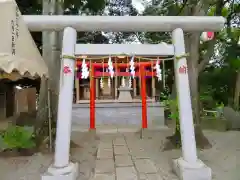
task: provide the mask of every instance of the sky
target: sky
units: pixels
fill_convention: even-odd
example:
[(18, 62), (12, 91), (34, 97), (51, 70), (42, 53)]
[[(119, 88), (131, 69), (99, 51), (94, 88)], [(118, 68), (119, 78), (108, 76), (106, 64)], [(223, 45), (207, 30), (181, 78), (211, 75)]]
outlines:
[(143, 1), (144, 0), (132, 0), (132, 3), (139, 12), (142, 12), (144, 10)]

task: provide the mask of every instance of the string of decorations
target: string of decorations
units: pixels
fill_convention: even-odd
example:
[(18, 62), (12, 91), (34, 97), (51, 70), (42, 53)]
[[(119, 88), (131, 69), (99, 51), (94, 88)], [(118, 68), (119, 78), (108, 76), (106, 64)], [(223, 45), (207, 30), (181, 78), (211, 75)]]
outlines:
[(111, 58), (109, 55), (108, 64), (108, 68), (110, 76), (109, 78), (108, 76), (108, 86), (110, 89), (111, 85), (111, 80), (114, 76), (114, 70)]
[(130, 75), (128, 85), (130, 89), (132, 86), (132, 77)]
[[(132, 56), (130, 62), (128, 62), (126, 63), (130, 65), (129, 70), (127, 66), (126, 71), (128, 73), (130, 68), (130, 72), (131, 76), (129, 78), (128, 86), (131, 88), (132, 86), (132, 81), (135, 77), (135, 64), (134, 59), (137, 57), (140, 63), (140, 58), (138, 57)], [(109, 72), (110, 76), (108, 79), (108, 87), (111, 87), (111, 80), (114, 76), (114, 74), (115, 74), (111, 56), (108, 56), (108, 67), (105, 72)], [(87, 79), (89, 76), (89, 71), (86, 61), (87, 58), (84, 58), (82, 62), (81, 71), (82, 71), (81, 76), (82, 79)], [(158, 57), (154, 68), (156, 71), (156, 76), (158, 79), (158, 81), (162, 80), (162, 71), (160, 67), (160, 62)], [(102, 62), (102, 67), (103, 71), (102, 72), (102, 76), (100, 80), (100, 88), (103, 89), (104, 87), (103, 77), (104, 75), (104, 59)], [(122, 82), (121, 83), (124, 88), (126, 85), (125, 81), (125, 77), (123, 75), (122, 80)], [(171, 58), (166, 58), (163, 60), (169, 59)], [(153, 68), (153, 62), (151, 60), (152, 64), (152, 66)], [(92, 60), (94, 58), (88, 58)], [(152, 69), (152, 73), (153, 73), (153, 69)], [(100, 57), (96, 58), (99, 59), (99, 58)], [(102, 57), (101, 59), (103, 59)], [(127, 59), (128, 61), (128, 58)]]
[[(109, 59), (109, 57), (114, 58), (125, 59), (123, 58), (130, 56), (128, 55), (119, 55), (105, 56), (89, 57), (83, 55), (81, 56), (77, 56), (74, 58), (78, 59), (93, 60), (105, 59)], [(146, 60), (152, 60), (156, 58), (150, 58), (139, 56), (133, 56), (132, 55), (133, 59)], [(173, 57), (168, 57), (170, 58), (162, 57), (161, 60), (163, 61), (172, 60), (175, 58)]]
[(156, 76), (158, 79), (158, 81), (162, 80), (162, 71), (160, 67), (160, 63), (158, 59), (155, 66), (156, 72)]
[(85, 61), (85, 59), (83, 59), (81, 69), (82, 72), (81, 77), (83, 79), (87, 79), (89, 76), (89, 71), (87, 65)]
[(135, 68), (134, 64), (135, 66), (134, 60), (134, 56), (133, 56), (130, 61), (130, 72), (132, 76), (133, 80), (135, 76)]
[(104, 63), (102, 61), (102, 70), (103, 70), (101, 79), (100, 80), (100, 88), (103, 89), (104, 89), (104, 84), (103, 80), (104, 72)]
[(110, 55), (109, 57), (108, 64), (108, 68), (111, 78), (113, 78), (114, 74), (114, 70), (112, 61)]
[[(127, 60), (127, 64), (130, 63), (128, 64), (130, 65), (129, 70), (127, 66), (126, 70), (128, 73), (130, 68), (130, 73), (132, 76), (133, 72), (133, 71), (132, 70), (136, 68), (133, 67), (132, 65), (132, 69), (131, 71), (131, 64), (130, 64), (132, 59), (134, 59), (134, 56), (133, 56), (130, 61), (129, 63), (128, 61), (128, 57)], [(131, 75), (128, 79), (128, 87), (131, 88), (132, 86), (132, 77)]]

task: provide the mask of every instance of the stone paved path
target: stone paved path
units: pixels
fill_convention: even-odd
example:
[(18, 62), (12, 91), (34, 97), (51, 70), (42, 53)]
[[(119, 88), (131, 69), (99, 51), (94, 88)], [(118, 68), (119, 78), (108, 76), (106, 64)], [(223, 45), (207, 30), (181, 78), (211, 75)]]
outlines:
[[(147, 153), (137, 142), (135, 143), (126, 136), (120, 133), (113, 135), (100, 135), (100, 142), (98, 148), (96, 164), (94, 178), (93, 176), (92, 180), (163, 180), (160, 175), (154, 163)], [(134, 135), (131, 137), (135, 139)]]
[[(139, 133), (124, 132), (124, 135), (116, 132), (113, 134), (103, 134), (95, 135), (91, 133), (72, 132), (72, 140), (80, 146), (72, 149), (71, 156), (71, 160), (79, 162), (79, 166), (80, 174), (77, 180), (165, 180), (178, 180), (176, 176), (172, 173), (172, 169), (170, 165), (172, 159), (177, 158), (181, 156), (181, 150), (162, 151), (163, 145), (167, 136), (172, 135), (172, 130), (163, 130), (149, 131), (144, 134), (144, 138), (140, 139)], [(239, 139), (240, 135), (239, 131), (220, 132), (212, 131), (204, 131), (204, 133), (213, 145), (212, 149), (198, 151), (198, 155), (201, 160), (212, 169), (213, 180), (239, 180), (240, 174), (240, 143)], [(30, 157), (24, 157), (6, 158), (0, 157), (0, 180), (41, 180), (41, 173), (47, 169), (52, 161), (53, 155), (51, 154), (37, 154)]]

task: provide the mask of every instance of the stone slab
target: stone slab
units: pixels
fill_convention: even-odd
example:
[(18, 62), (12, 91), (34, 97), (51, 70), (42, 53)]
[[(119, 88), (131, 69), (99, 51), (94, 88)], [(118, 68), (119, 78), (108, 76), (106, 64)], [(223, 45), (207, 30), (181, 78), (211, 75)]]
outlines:
[(61, 174), (61, 169), (56, 169), (56, 173), (51, 173), (48, 171), (44, 173), (41, 177), (41, 180), (77, 180), (77, 178), (79, 174), (79, 167), (78, 163), (74, 163), (74, 165), (72, 162), (71, 166), (72, 165), (70, 169), (68, 169), (69, 171), (67, 173), (63, 171)]
[(116, 146), (125, 146), (126, 144), (126, 142), (124, 138), (122, 137), (118, 137), (120, 138), (115, 138), (117, 139), (113, 140), (113, 145)]
[(98, 159), (97, 158), (96, 163), (95, 173), (99, 174), (110, 173), (114, 173), (115, 171), (114, 167), (114, 163), (113, 159)]
[(212, 177), (211, 168), (208, 167), (201, 161), (199, 159), (197, 163), (193, 165), (188, 163), (181, 158), (180, 158), (178, 159), (173, 160), (173, 170), (177, 175), (180, 180), (212, 180)]
[(138, 159), (134, 160), (134, 161), (136, 168), (137, 169), (139, 173), (157, 173), (157, 169), (154, 163), (149, 159)]
[(131, 156), (120, 155), (116, 155), (118, 156), (115, 156), (115, 163), (117, 167), (120, 167), (133, 166), (133, 162), (131, 158)]
[(134, 160), (139, 159), (150, 159), (150, 158), (149, 154), (144, 151), (131, 151), (131, 153), (129, 153), (133, 156), (132, 157)]
[(116, 169), (116, 173), (117, 177), (116, 180), (138, 180), (137, 173), (134, 167), (117, 167)]
[(115, 174), (95, 174), (93, 178), (91, 179), (94, 180), (115, 180)]
[[(113, 147), (112, 143), (110, 142), (105, 142), (101, 140), (101, 141), (98, 146), (99, 149), (112, 149)], [(109, 141), (109, 140), (108, 139), (108, 141)]]
[(158, 174), (146, 174), (140, 173), (139, 177), (140, 175), (139, 179), (142, 180), (165, 180)]
[(97, 159), (113, 159), (113, 149), (111, 149), (99, 148), (97, 154)]
[(128, 155), (129, 154), (129, 150), (128, 150), (127, 146), (114, 146), (114, 154), (117, 155)]

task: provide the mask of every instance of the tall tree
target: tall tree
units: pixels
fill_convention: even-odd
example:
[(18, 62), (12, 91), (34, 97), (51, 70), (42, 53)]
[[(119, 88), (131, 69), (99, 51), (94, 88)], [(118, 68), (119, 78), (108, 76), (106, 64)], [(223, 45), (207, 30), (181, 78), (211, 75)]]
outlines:
[[(104, 15), (113, 16), (134, 16), (138, 15), (138, 11), (136, 9), (133, 5), (132, 0), (109, 0), (106, 4)], [(109, 43), (120, 43), (131, 42), (135, 40), (135, 37), (133, 32), (109, 32), (111, 33), (106, 33), (106, 35), (109, 39)]]
[[(53, 124), (53, 128), (55, 128), (55, 124), (57, 115), (57, 106), (59, 90), (60, 66), (61, 61), (60, 57), (62, 38), (62, 32), (42, 32), (42, 52), (43, 58), (48, 66), (49, 72), (49, 78), (47, 79), (42, 78), (39, 99), (39, 103), (37, 116), (38, 122), (36, 126), (36, 132), (40, 138), (40, 139), (47, 134), (46, 133), (45, 128), (41, 128), (45, 125), (44, 123), (48, 118), (49, 114), (48, 113), (48, 108), (50, 108), (46, 106), (48, 99), (48, 92), (50, 93), (51, 111), (50, 113)], [(91, 0), (84, 1), (70, 0), (62, 1), (64, 0), (53, 0), (51, 1), (45, 0), (42, 1), (42, 14), (49, 15), (60, 15), (65, 14), (80, 15), (84, 13), (87, 14), (96, 14), (103, 11), (105, 4), (104, 0), (95, 1)]]
[[(205, 137), (204, 137), (200, 127), (200, 118), (199, 83), (198, 84), (199, 77), (199, 73), (203, 71), (206, 66), (209, 62), (215, 51), (217, 39), (218, 39), (218, 33), (216, 33), (214, 39), (206, 43), (200, 44), (200, 32), (189, 32), (185, 33), (185, 37), (186, 51), (189, 52), (189, 56), (187, 58), (188, 70), (190, 85), (190, 89), (193, 111), (193, 118), (194, 116), (196, 134), (202, 136), (200, 139), (203, 139), (206, 146), (211, 146)], [(145, 9), (144, 15), (171, 15), (175, 16), (179, 15), (192, 16), (203, 16), (208, 15), (209, 11), (214, 7), (214, 15), (221, 16), (223, 10), (227, 5), (235, 2), (231, 0), (220, 0), (216, 1), (200, 0), (185, 0), (181, 1), (175, 0), (166, 1), (164, 0), (162, 1), (155, 2), (154, 6), (150, 5)], [(154, 42), (158, 42), (169, 37), (167, 33), (148, 33), (144, 36), (151, 39), (150, 41)], [(229, 12), (230, 14), (233, 12)]]

